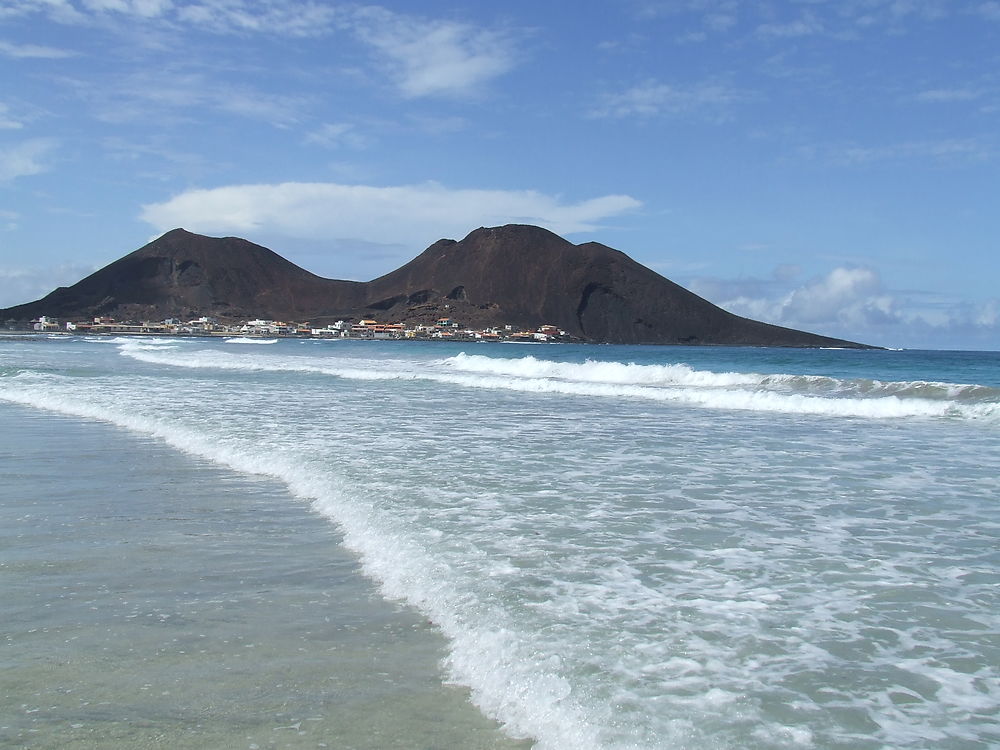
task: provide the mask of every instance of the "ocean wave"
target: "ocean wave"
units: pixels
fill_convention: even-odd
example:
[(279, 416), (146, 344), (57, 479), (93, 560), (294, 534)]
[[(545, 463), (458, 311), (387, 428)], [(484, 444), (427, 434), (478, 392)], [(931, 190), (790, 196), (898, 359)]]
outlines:
[(582, 363), (569, 363), (537, 359), (532, 356), (511, 359), (461, 353), (442, 361), (445, 366), (455, 371), (533, 379), (540, 378), (576, 382), (657, 386), (682, 386), (723, 389), (736, 386), (815, 395), (874, 397), (891, 396), (937, 400), (956, 400), (988, 402), (1000, 401), (1000, 389), (974, 384), (960, 384), (926, 381), (884, 381), (860, 378), (846, 379), (815, 375), (787, 374), (767, 374), (697, 370), (685, 364), (655, 365), (589, 360)]
[(685, 364), (657, 365), (641, 365), (630, 363), (588, 360), (584, 363), (567, 363), (539, 359), (530, 355), (518, 358), (495, 358), (487, 356), (461, 353), (441, 361), (445, 367), (462, 372), (508, 376), (533, 379), (557, 379), (575, 382), (639, 385), (692, 385), (710, 387), (723, 387), (760, 384), (761, 376), (736, 372), (718, 373), (695, 370)]
[(276, 344), (278, 340), (277, 338), (270, 339), (266, 339), (246, 337), (231, 337), (224, 340), (225, 343), (232, 344), (246, 344), (267, 345)]
[[(126, 344), (121, 350), (124, 355), (149, 363), (197, 369), (208, 368), (254, 372), (303, 372), (364, 381), (426, 381), (471, 388), (581, 397), (637, 399), (715, 409), (869, 419), (949, 418), (1000, 421), (1000, 399), (995, 398), (996, 389), (979, 386), (905, 382), (894, 383), (787, 374), (719, 373), (695, 370), (685, 365), (642, 365), (614, 362), (561, 363), (528, 357), (511, 359), (462, 354), (433, 362), (423, 362), (349, 359), (323, 360), (314, 357), (255, 355), (238, 357), (207, 350), (185, 353), (151, 352)], [(984, 399), (983, 392), (995, 397)]]
[[(182, 372), (129, 373), (120, 361), (101, 379), (28, 372), (0, 390), (0, 399), (113, 423), (244, 472), (279, 477), (294, 494), (334, 521), (386, 597), (410, 602), (450, 639), (448, 678), (471, 688), (474, 703), (517, 735), (536, 737), (538, 748), (829, 747), (854, 741), (859, 720), (878, 729), (865, 729), (881, 746), (943, 746), (958, 731), (970, 737), (989, 721), (996, 702), (995, 672), (962, 649), (961, 638), (921, 622), (880, 619), (876, 597), (888, 597), (885, 610), (901, 614), (899, 590), (925, 592), (942, 575), (956, 580), (989, 570), (987, 559), (972, 563), (940, 556), (940, 529), (912, 502), (910, 488), (927, 484), (934, 472), (913, 476), (907, 461), (922, 469), (924, 441), (910, 436), (911, 452), (890, 495), (896, 504), (869, 507), (867, 490), (853, 492), (862, 510), (845, 508), (848, 483), (832, 488), (816, 471), (836, 470), (851, 475), (859, 467), (888, 466), (888, 461), (869, 463), (870, 450), (854, 450), (856, 436), (886, 430), (828, 430), (859, 464), (809, 450), (809, 455), (763, 464), (786, 480), (764, 492), (771, 478), (757, 476), (753, 462), (696, 477), (700, 462), (687, 449), (676, 454), (676, 475), (644, 488), (642, 453), (581, 450), (570, 433), (551, 432), (542, 420), (534, 444), (524, 432), (495, 443), (488, 410), (510, 399), (484, 397), (471, 422), (482, 439), (479, 453), (469, 455), (468, 433), (453, 435), (448, 428), (456, 414), (445, 409), (436, 422), (426, 423), (427, 411), (394, 413), (375, 403), (351, 422), (340, 405), (324, 408), (327, 395), (313, 377), (253, 379), (242, 372), (292, 372), (371, 380), (410, 380), (583, 397), (708, 399), (789, 396), (748, 387), (630, 384), (456, 371), (440, 361), (291, 357), (278, 352), (150, 351), (130, 341), (128, 356), (167, 365), (218, 369), (211, 377), (184, 378)], [(651, 419), (661, 428), (646, 444), (659, 467), (666, 441), (686, 444), (677, 422)], [(297, 411), (275, 399), (269, 411), (257, 411), (276, 383), (286, 383), (284, 393), (309, 392), (315, 398)], [(926, 490), (934, 509), (967, 493), (967, 487)], [(425, 461), (421, 448), (455, 448), (468, 460)], [(911, 697), (902, 707), (890, 703), (883, 674), (898, 680), (897, 694)], [(967, 515), (943, 516), (960, 540), (969, 533)], [(770, 434), (751, 422), (728, 445)], [(506, 479), (534, 471), (519, 462), (537, 455), (548, 474)], [(753, 742), (728, 742), (731, 726), (752, 728)], [(992, 613), (986, 597), (956, 614)], [(689, 437), (712, 421), (692, 412)], [(968, 598), (987, 591), (993, 578), (964, 590)], [(955, 568), (914, 578), (945, 559)], [(878, 493), (888, 490), (887, 478), (861, 485)], [(811, 710), (791, 717), (781, 706), (807, 705)], [(941, 467), (955, 442), (936, 446)], [(726, 463), (714, 444), (699, 455)], [(828, 670), (837, 673), (839, 693), (828, 692)], [(619, 495), (637, 492), (637, 503), (618, 505)], [(803, 403), (836, 399), (790, 394)], [(778, 457), (795, 453), (792, 435)], [(929, 436), (935, 429), (888, 431)], [(307, 445), (325, 445), (328, 451), (311, 456)], [(899, 686), (919, 685), (928, 700)], [(777, 715), (757, 705), (765, 701), (779, 707)], [(678, 548), (653, 565), (658, 551)], [(973, 729), (966, 729), (974, 711), (980, 714)]]
[(141, 346), (155, 347), (187, 343), (191, 339), (157, 336), (119, 336), (89, 335), (83, 337), (82, 340), (87, 343), (112, 344), (121, 346), (126, 345), (138, 347)]
[(387, 599), (405, 601), (433, 621), (453, 646), (447, 664), (455, 680), (471, 689), (476, 705), (509, 728), (517, 736), (546, 738), (537, 746), (548, 748), (568, 747), (598, 750), (599, 728), (571, 693), (568, 681), (553, 671), (548, 661), (535, 658), (529, 634), (521, 632), (501, 606), (479, 605), (456, 578), (454, 567), (422, 540), (419, 533), (397, 515), (353, 499), (353, 493), (345, 493), (338, 478), (330, 473), (328, 463), (316, 468), (301, 458), (299, 449), (260, 453), (255, 438), (217, 434), (175, 423), (172, 419), (140, 414), (98, 390), (69, 392), (70, 378), (32, 372), (24, 374), (20, 387), (0, 391), (0, 400), (111, 424), (159, 439), (172, 447), (244, 473), (272, 477), (282, 481), (293, 495), (312, 504), (316, 511), (336, 523), (344, 535), (344, 545), (359, 555), (365, 573), (378, 583)]

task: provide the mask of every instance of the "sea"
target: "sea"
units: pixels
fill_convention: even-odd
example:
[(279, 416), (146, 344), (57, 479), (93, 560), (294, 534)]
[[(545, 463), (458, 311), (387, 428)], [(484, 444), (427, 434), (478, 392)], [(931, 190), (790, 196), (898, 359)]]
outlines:
[(755, 750), (790, 748), (972, 750), (1000, 747), (1000, 352), (846, 350), (279, 339), (50, 336), (0, 336), (0, 748), (464, 748)]

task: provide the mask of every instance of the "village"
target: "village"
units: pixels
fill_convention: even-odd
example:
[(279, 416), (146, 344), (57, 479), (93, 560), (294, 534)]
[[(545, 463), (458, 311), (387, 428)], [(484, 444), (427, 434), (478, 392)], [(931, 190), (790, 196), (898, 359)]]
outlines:
[(188, 321), (171, 318), (158, 322), (118, 321), (109, 317), (98, 317), (85, 321), (63, 321), (47, 316), (31, 321), (33, 331), (53, 333), (86, 334), (246, 337), (251, 338), (316, 338), (378, 340), (449, 340), (482, 341), (541, 342), (576, 340), (554, 325), (544, 325), (528, 330), (511, 325), (506, 325), (478, 330), (463, 326), (457, 321), (447, 317), (438, 319), (432, 324), (412, 324), (379, 322), (373, 319), (364, 319), (354, 322), (340, 320), (322, 327), (313, 327), (307, 321), (302, 323), (257, 319), (236, 323), (223, 323), (211, 317), (204, 316)]

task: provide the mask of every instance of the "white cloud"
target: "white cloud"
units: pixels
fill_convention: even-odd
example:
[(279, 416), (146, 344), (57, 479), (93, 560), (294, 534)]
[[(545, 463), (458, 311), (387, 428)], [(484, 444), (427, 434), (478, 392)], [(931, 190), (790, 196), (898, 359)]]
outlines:
[(736, 314), (770, 323), (883, 346), (950, 349), (959, 348), (1000, 349), (1000, 300), (994, 299), (979, 303), (945, 298), (926, 292), (894, 292), (885, 288), (878, 271), (864, 267), (837, 267), (822, 276), (795, 285), (798, 268), (778, 266), (770, 279), (745, 278), (741, 279), (695, 278), (688, 285), (692, 291)]
[(83, 0), (83, 6), (89, 10), (96, 12), (113, 12), (145, 18), (153, 18), (161, 16), (173, 8), (173, 2), (169, 0)]
[(557, 197), (530, 190), (518, 191), (468, 189), (450, 189), (432, 182), (423, 184), (388, 187), (326, 183), (297, 183), (241, 185), (184, 192), (162, 203), (145, 205), (140, 216), (160, 231), (181, 226), (193, 231), (214, 234), (236, 233), (245, 236), (272, 236), (331, 241), (352, 238), (419, 249), (442, 237), (460, 238), (476, 227), (515, 223), (539, 224), (563, 235), (595, 230), (601, 221), (636, 209), (642, 204), (628, 195), (609, 195), (570, 204)]
[(321, 35), (330, 32), (333, 22), (344, 12), (331, 4), (320, 2), (297, 2), (291, 1), (279, 3), (250, 0), (202, 0), (177, 7), (176, 14), (179, 21), (218, 33), (242, 33), (246, 32), (272, 34), (295, 37), (304, 37)]
[(515, 64), (514, 48), (510, 38), (500, 31), (452, 21), (427, 20), (395, 13), (375, 5), (356, 10), (350, 25), (356, 35), (377, 52), (403, 95), (409, 98), (428, 96), (461, 96), (478, 93), (483, 85), (510, 70)]
[[(840, 331), (863, 331), (901, 321), (897, 300), (883, 289), (879, 274), (874, 269), (838, 267), (823, 276), (772, 297), (741, 296), (718, 303), (732, 312), (781, 325), (798, 328), (824, 327)], [(785, 286), (780, 284), (770, 288), (772, 292)], [(776, 271), (775, 278), (780, 281), (782, 275)]]
[(620, 118), (636, 116), (644, 117), (698, 113), (709, 113), (719, 118), (730, 105), (747, 97), (740, 92), (720, 83), (705, 83), (687, 88), (678, 87), (652, 80), (650, 80), (619, 93), (605, 95), (598, 106), (590, 114), (595, 117), (605, 117)]
[(143, 21), (196, 26), (202, 30), (223, 34), (251, 32), (291, 36), (312, 36), (330, 32), (332, 20), (342, 11), (326, 2), (286, 0), (279, 3), (272, 0), (200, 0), (184, 3), (171, 0), (82, 0), (78, 7), (68, 0), (10, 0), (0, 8), (0, 18), (22, 16), (41, 12), (57, 23), (76, 25), (92, 25), (101, 21), (107, 22), (116, 17), (131, 24)]
[(991, 299), (985, 303), (976, 307), (973, 320), (976, 325), (987, 327), (995, 327), (1000, 326), (1000, 299)]
[(0, 40), (0, 54), (11, 58), (20, 59), (61, 59), (76, 56), (75, 52), (51, 47), (29, 44), (17, 44)]
[(54, 139), (44, 138), (33, 138), (6, 148), (0, 148), (0, 182), (8, 181), (21, 177), (39, 174), (47, 170), (48, 166), (45, 162), (45, 158), (58, 145)]
[(10, 0), (0, 6), (0, 18), (9, 17), (21, 17), (36, 13), (43, 13), (57, 23), (74, 24), (87, 23), (87, 17), (74, 7), (70, 0)]
[(871, 268), (837, 267), (825, 275), (793, 288), (788, 285), (798, 274), (798, 267), (778, 266), (771, 280), (749, 279), (737, 280), (695, 279), (690, 286), (692, 290), (730, 311), (743, 316), (793, 328), (835, 332), (849, 337), (852, 330), (858, 338), (862, 333), (902, 321), (897, 299), (883, 289), (879, 274)]
[[(79, 25), (115, 24), (135, 37), (136, 30), (176, 30), (182, 26), (216, 34), (260, 34), (293, 37), (314, 37), (339, 33), (353, 36), (373, 51), (375, 59), (404, 97), (448, 96), (453, 97), (480, 93), (484, 85), (513, 68), (517, 61), (514, 40), (509, 31), (450, 20), (432, 19), (391, 11), (378, 5), (340, 4), (310, 0), (197, 0), (191, 3), (172, 0), (81, 0), (79, 8), (66, 0), (13, 0), (7, 8), (0, 5), (0, 17), (44, 13), (55, 22)], [(0, 54), (15, 56), (54, 57), (68, 55), (52, 48), (23, 45), (0, 46)]]
[(795, 290), (781, 301), (780, 315), (782, 320), (799, 321), (808, 324), (834, 321), (843, 325), (863, 327), (889, 322), (896, 319), (895, 302), (891, 296), (884, 293), (879, 275), (870, 268), (848, 268), (840, 267), (833, 270), (824, 277)]
[(0, 130), (13, 130), (20, 129), (24, 126), (21, 121), (15, 119), (9, 115), (9, 108), (6, 104), (0, 103)]

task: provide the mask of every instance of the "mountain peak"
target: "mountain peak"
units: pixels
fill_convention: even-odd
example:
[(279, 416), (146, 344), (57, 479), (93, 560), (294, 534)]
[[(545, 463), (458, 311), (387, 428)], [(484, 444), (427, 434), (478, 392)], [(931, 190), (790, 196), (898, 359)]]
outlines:
[(481, 227), (470, 232), (461, 242), (472, 245), (486, 242), (499, 243), (531, 243), (535, 244), (542, 243), (548, 244), (555, 243), (563, 245), (571, 245), (572, 243), (549, 230), (539, 226), (524, 224), (508, 224), (499, 226), (487, 227)]
[(608, 343), (715, 344), (769, 346), (859, 346), (852, 343), (757, 322), (730, 314), (611, 248), (592, 242), (576, 245), (546, 229), (532, 225), (512, 224), (475, 229), (460, 241), (441, 240), (397, 270), (369, 282), (339, 281), (317, 277), (268, 249), (237, 237), (212, 238), (176, 228), (70, 287), (57, 289), (41, 300), (0, 311), (0, 319), (27, 320), (43, 315), (73, 319), (105, 315), (130, 319), (190, 318), (206, 315), (233, 320), (261, 317), (315, 322), (376, 317), (386, 322), (431, 322), (449, 316), (476, 328), (510, 325), (531, 329), (552, 324), (583, 340)]

